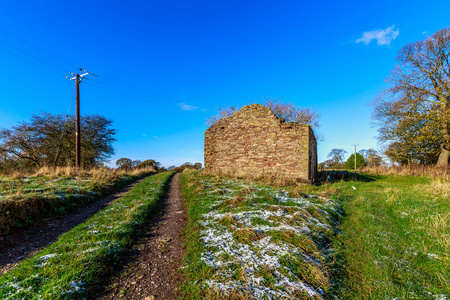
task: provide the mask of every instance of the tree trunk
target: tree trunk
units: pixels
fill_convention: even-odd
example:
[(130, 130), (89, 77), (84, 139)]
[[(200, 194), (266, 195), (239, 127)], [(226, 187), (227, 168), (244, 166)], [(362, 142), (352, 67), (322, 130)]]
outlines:
[(439, 155), (438, 161), (436, 165), (439, 166), (443, 167), (447, 167), (449, 162), (450, 155), (450, 151), (446, 149), (445, 149), (443, 145), (441, 145), (441, 151)]
[(449, 115), (447, 98), (442, 92), (441, 88), (435, 88), (439, 95), (440, 104), (441, 112), (441, 131), (443, 139), (441, 146), (440, 144), (441, 151), (439, 155), (438, 161), (436, 165), (442, 167), (447, 167), (449, 162), (450, 154), (449, 146), (450, 138), (450, 134), (448, 126), (449, 126)]

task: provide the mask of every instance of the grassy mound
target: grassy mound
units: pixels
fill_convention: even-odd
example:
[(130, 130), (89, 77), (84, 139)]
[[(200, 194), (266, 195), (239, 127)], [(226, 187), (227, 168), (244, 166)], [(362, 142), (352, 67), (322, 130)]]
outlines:
[(322, 197), (306, 195), (292, 197), (283, 189), (249, 183), (238, 179), (229, 179), (207, 176), (197, 171), (185, 171), (181, 176), (183, 195), (188, 202), (190, 219), (187, 230), (187, 251), (184, 262), (184, 269), (187, 279), (183, 289), (185, 299), (204, 299), (205, 297), (215, 299), (284, 299), (323, 298), (330, 288), (329, 264), (333, 251), (330, 244), (339, 215), (339, 208), (334, 202)]

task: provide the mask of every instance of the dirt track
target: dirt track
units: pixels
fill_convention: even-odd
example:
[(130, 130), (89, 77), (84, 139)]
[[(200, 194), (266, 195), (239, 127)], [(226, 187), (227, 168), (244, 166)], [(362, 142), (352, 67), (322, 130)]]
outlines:
[(127, 185), (114, 193), (75, 211), (66, 214), (45, 219), (40, 222), (25, 228), (19, 228), (12, 233), (6, 236), (0, 237), (0, 274), (3, 274), (14, 266), (20, 261), (35, 254), (40, 250), (56, 240), (62, 234), (70, 230), (77, 225), (83, 222), (103, 208), (107, 206), (113, 201), (123, 196), (137, 184), (145, 179), (142, 178)]
[(182, 279), (179, 271), (181, 266), (181, 260), (183, 255), (182, 240), (182, 231), (185, 227), (187, 219), (181, 198), (179, 182), (179, 172), (171, 179), (168, 193), (167, 193), (163, 200), (158, 214), (148, 221), (142, 237), (132, 252), (130, 257), (125, 258), (121, 265), (122, 270), (120, 274), (111, 280), (110, 284), (101, 293), (100, 299), (141, 299), (145, 300), (162, 299), (177, 299), (179, 296), (179, 285)]

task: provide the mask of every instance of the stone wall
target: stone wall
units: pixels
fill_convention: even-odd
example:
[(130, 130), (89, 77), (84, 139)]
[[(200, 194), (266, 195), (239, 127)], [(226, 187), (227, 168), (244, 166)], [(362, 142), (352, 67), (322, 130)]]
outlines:
[(300, 181), (311, 181), (317, 174), (317, 146), (313, 131), (309, 125), (301, 125), (290, 122), (284, 122), (276, 117), (269, 108), (256, 104), (244, 107), (230, 117), (218, 121), (205, 132), (205, 170), (209, 172), (237, 176), (249, 176), (253, 177), (268, 176), (282, 177)]

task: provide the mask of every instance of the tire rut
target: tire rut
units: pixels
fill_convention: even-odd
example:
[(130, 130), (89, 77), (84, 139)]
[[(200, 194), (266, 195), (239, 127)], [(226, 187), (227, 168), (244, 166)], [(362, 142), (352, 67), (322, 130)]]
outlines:
[(179, 172), (171, 179), (168, 191), (162, 200), (160, 210), (148, 222), (138, 243), (134, 247), (129, 257), (124, 258), (119, 267), (121, 273), (110, 280), (109, 284), (99, 292), (98, 298), (103, 300), (110, 299), (141, 299), (145, 300), (162, 299), (177, 299), (180, 295), (179, 286), (182, 281), (182, 276), (180, 270), (182, 257), (184, 253), (182, 245), (182, 230), (186, 227), (187, 217), (181, 197), (179, 181)]

